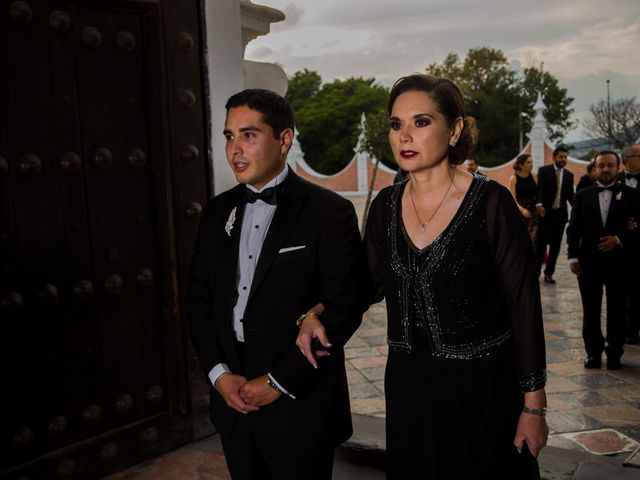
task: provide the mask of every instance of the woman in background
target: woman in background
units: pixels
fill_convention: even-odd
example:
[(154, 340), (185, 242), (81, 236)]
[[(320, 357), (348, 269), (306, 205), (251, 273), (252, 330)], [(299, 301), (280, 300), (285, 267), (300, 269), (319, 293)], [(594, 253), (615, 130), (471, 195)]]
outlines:
[(510, 191), (516, 202), (520, 212), (526, 221), (530, 237), (534, 246), (536, 243), (537, 227), (538, 221), (536, 208), (537, 180), (533, 171), (533, 162), (529, 154), (522, 154), (517, 157), (513, 167), (515, 173), (510, 177), (508, 185)]
[(596, 181), (595, 162), (591, 161), (586, 168), (586, 172), (580, 179), (576, 187), (576, 191), (578, 191), (589, 186), (593, 185)]

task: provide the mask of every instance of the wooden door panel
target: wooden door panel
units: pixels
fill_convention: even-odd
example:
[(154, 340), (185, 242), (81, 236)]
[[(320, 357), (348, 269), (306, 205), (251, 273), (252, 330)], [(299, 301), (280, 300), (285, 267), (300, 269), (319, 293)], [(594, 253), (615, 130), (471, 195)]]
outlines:
[[(22, 2), (0, 0), (0, 64), (7, 67), (0, 76), (0, 310), (8, 326), (2, 333), (2, 372), (9, 395), (2, 395), (1, 412), (0, 474), (36, 476), (96, 476), (110, 465), (122, 465), (182, 443), (193, 436), (187, 401), (189, 395), (183, 355), (185, 338), (179, 307), (180, 289), (184, 287), (186, 252), (190, 252), (197, 216), (184, 214), (188, 205), (203, 201), (206, 194), (204, 161), (199, 176), (192, 161), (186, 175), (182, 175), (183, 157), (169, 154), (193, 144), (203, 152), (198, 47), (182, 53), (189, 58), (165, 62), (174, 46), (165, 40), (179, 36), (187, 22), (197, 40), (198, 1), (186, 6), (182, 2), (33, 0)], [(180, 106), (180, 93), (168, 93), (176, 78), (198, 96), (198, 105)], [(28, 6), (30, 15), (14, 11)]]

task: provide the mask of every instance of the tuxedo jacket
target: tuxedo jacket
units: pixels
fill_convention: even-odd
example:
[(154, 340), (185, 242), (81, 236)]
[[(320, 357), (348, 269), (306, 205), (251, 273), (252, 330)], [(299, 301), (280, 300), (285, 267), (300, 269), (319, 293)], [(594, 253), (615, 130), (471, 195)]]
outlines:
[[(617, 181), (622, 183), (624, 186), (626, 181), (624, 170), (623, 172), (618, 173), (617, 177)], [(639, 191), (640, 191), (640, 181), (638, 181), (634, 190)]]
[[(233, 331), (233, 309), (237, 296), (238, 252), (244, 205), (244, 185), (239, 185), (211, 199), (203, 212), (191, 268), (186, 308), (193, 344), (205, 375), (218, 363), (226, 363), (231, 371), (251, 379), (269, 373), (296, 399), (283, 395), (276, 401), (247, 416), (255, 430), (275, 442), (274, 432), (304, 441), (304, 435), (319, 436), (337, 445), (351, 436), (351, 420), (342, 346), (359, 326), (363, 312), (359, 302), (359, 280), (364, 264), (364, 254), (354, 209), (350, 201), (300, 178), (290, 170), (285, 180), (277, 187), (279, 202), (261, 250), (243, 319), (244, 339), (244, 360), (240, 361)], [(329, 356), (320, 358), (317, 371), (310, 365), (295, 344), (298, 331), (296, 319), (320, 301), (326, 306), (322, 319), (333, 347)], [(226, 405), (221, 395), (211, 387), (211, 420), (219, 431), (228, 432), (233, 428), (237, 413)]]
[[(548, 213), (551, 211), (557, 192), (556, 170), (554, 164), (539, 167), (538, 177), (537, 203), (542, 205)], [(567, 205), (572, 203), (574, 195), (574, 187), (573, 189), (574, 179), (573, 174), (564, 168), (562, 177), (560, 203), (559, 207), (566, 221), (568, 217), (568, 210)]]
[[(612, 192), (612, 198), (605, 225), (602, 224), (597, 185), (593, 185), (576, 192), (572, 208), (571, 217), (567, 230), (568, 257), (578, 259), (583, 269), (595, 265), (599, 262), (605, 261), (609, 263), (614, 262), (620, 266), (625, 259), (634, 257), (638, 249), (638, 230), (627, 230), (627, 223), (630, 218), (640, 219), (640, 194), (631, 188), (617, 182)], [(598, 247), (601, 236), (616, 235), (621, 239), (621, 246), (607, 253), (599, 252)]]

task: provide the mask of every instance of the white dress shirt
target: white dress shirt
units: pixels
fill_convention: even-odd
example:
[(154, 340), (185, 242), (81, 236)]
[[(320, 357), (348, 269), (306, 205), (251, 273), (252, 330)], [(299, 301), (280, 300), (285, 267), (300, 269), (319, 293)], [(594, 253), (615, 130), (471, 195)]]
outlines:
[[(238, 274), (236, 283), (237, 295), (237, 300), (233, 310), (233, 329), (237, 341), (244, 342), (243, 318), (247, 304), (256, 268), (263, 244), (277, 207), (259, 199), (252, 203), (246, 203), (241, 226), (238, 259)], [(247, 188), (255, 192), (259, 192), (282, 183), (288, 174), (288, 168), (286, 164), (280, 174), (266, 184), (262, 189), (258, 190), (247, 184)], [(213, 386), (222, 374), (231, 372), (227, 364), (221, 363), (213, 367), (208, 376)], [(279, 385), (277, 381), (269, 373), (269, 378), (278, 386), (283, 393), (295, 398)]]
[[(625, 181), (625, 185), (630, 187), (636, 189), (638, 184), (638, 179), (636, 178), (630, 177), (632, 178), (628, 178), (625, 176)], [(625, 175), (627, 174), (628, 172), (624, 171)]]

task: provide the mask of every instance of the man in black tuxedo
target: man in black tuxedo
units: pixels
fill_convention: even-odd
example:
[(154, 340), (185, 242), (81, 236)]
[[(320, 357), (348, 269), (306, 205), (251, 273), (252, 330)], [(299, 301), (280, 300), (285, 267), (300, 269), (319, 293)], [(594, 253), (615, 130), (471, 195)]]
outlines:
[[(629, 291), (627, 301), (626, 323), (627, 331), (627, 344), (636, 344), (640, 343), (640, 277), (636, 274), (629, 274), (627, 277)], [(640, 192), (640, 144), (632, 144), (624, 147), (621, 153), (624, 170), (618, 174), (618, 180), (636, 191)], [(638, 272), (640, 265), (640, 245), (637, 245), (630, 254), (631, 266), (632, 264), (631, 272)], [(632, 220), (637, 223), (640, 219), (637, 218)]]
[[(577, 276), (583, 307), (583, 337), (587, 356), (584, 363), (585, 368), (600, 368), (602, 351), (607, 354), (607, 369), (620, 369), (625, 339), (625, 316), (626, 282), (623, 273), (627, 268), (627, 252), (638, 244), (637, 228), (629, 221), (640, 213), (640, 194), (616, 181), (616, 176), (619, 166), (619, 156), (613, 151), (602, 151), (595, 157), (597, 183), (576, 193), (572, 208), (571, 218), (567, 230), (568, 254), (571, 271)], [(607, 319), (606, 324), (606, 347), (600, 323), (602, 294), (603, 286), (606, 290)]]
[(539, 218), (536, 246), (536, 256), (538, 272), (540, 272), (546, 249), (548, 244), (549, 248), (544, 274), (544, 281), (551, 284), (555, 283), (553, 277), (565, 227), (568, 219), (568, 205), (573, 201), (574, 191), (573, 185), (574, 181), (572, 173), (565, 169), (568, 157), (568, 148), (560, 146), (553, 151), (553, 164), (540, 167), (538, 172), (537, 210)]
[[(211, 385), (211, 418), (221, 435), (224, 452), (233, 480), (331, 479), (334, 448), (352, 434), (347, 382), (342, 347), (361, 322), (357, 293), (363, 252), (353, 205), (341, 196), (299, 178), (285, 163), (294, 135), (293, 111), (284, 98), (268, 90), (246, 90), (229, 98), (224, 132), (228, 162), (240, 184), (210, 200), (202, 216), (192, 265), (186, 307), (194, 347)], [(318, 359), (317, 368), (312, 367), (295, 344), (299, 326), (319, 308), (333, 344), (329, 354)]]

